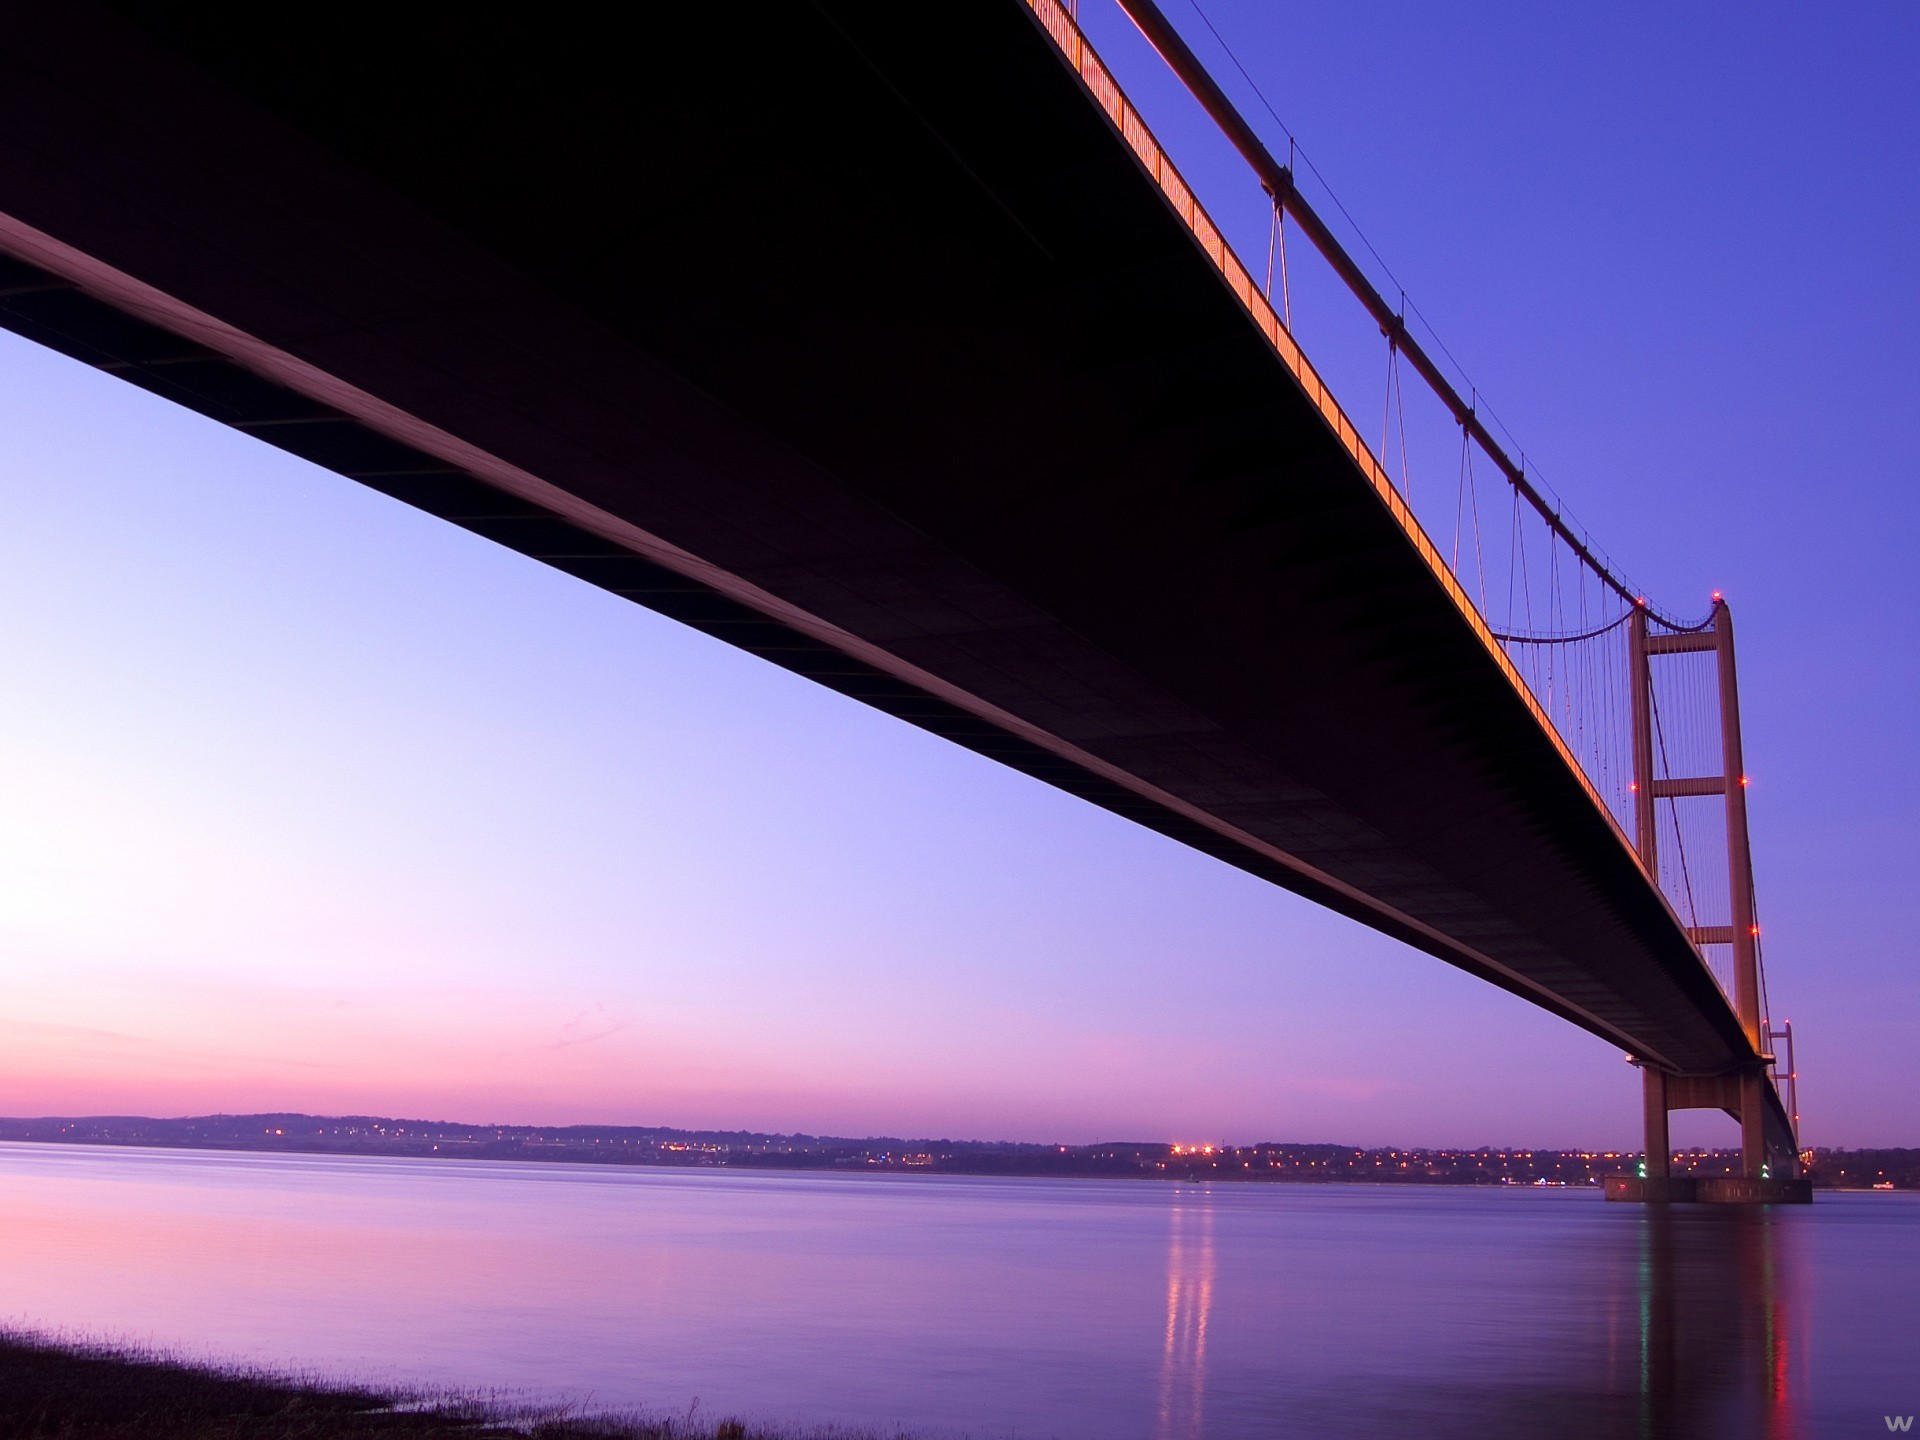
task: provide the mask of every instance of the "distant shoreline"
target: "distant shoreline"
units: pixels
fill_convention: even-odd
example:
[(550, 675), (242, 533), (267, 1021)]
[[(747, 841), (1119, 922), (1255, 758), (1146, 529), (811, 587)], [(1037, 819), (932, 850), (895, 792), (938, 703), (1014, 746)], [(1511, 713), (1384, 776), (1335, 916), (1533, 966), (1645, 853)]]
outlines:
[[(1325, 1143), (1264, 1142), (1253, 1146), (1186, 1145), (1167, 1142), (1112, 1142), (1083, 1146), (940, 1139), (850, 1138), (624, 1126), (493, 1126), (387, 1118), (264, 1114), (163, 1118), (127, 1116), (0, 1118), (0, 1141), (210, 1151), (483, 1160), (677, 1169), (741, 1169), (793, 1173), (902, 1173), (1309, 1184), (1367, 1183), (1548, 1188), (1597, 1187), (1608, 1174), (1633, 1173), (1641, 1158), (1635, 1153), (1522, 1149), (1374, 1149)], [(1920, 1189), (1920, 1149), (1811, 1151), (1810, 1175), (1822, 1189)], [(1730, 1174), (1738, 1165), (1737, 1150), (1696, 1150), (1676, 1157), (1680, 1174)]]

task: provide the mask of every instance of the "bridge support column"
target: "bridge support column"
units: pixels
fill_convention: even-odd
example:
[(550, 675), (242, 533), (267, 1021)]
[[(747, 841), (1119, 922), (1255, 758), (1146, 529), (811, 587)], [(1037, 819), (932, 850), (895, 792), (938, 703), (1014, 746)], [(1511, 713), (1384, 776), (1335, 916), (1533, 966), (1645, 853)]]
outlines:
[(1764, 1071), (1748, 1070), (1740, 1078), (1740, 1110), (1742, 1141), (1742, 1177), (1756, 1182), (1765, 1176), (1767, 1156), (1763, 1124), (1764, 1088)]
[(1644, 1176), (1649, 1180), (1665, 1181), (1670, 1177), (1671, 1155), (1667, 1077), (1665, 1072), (1649, 1065), (1641, 1067), (1643, 1083), (1645, 1151)]
[[(1609, 1178), (1608, 1199), (1632, 1200), (1805, 1201), (1811, 1193), (1796, 1164), (1781, 1166), (1794, 1174), (1769, 1175), (1766, 1128), (1772, 1031), (1762, 1005), (1757, 914), (1754, 903), (1732, 619), (1726, 601), (1716, 593), (1710, 625), (1698, 630), (1651, 634), (1645, 608), (1635, 608), (1628, 625), (1630, 738), (1635, 849), (1651, 881), (1659, 887), (1657, 799), (1674, 805), (1681, 797), (1719, 795), (1724, 800), (1729, 884), (1727, 925), (1696, 923), (1687, 933), (1699, 948), (1722, 944), (1732, 949), (1732, 1005), (1753, 1054), (1744, 1068), (1717, 1075), (1671, 1075), (1642, 1063), (1646, 1160), (1639, 1175)], [(1658, 712), (1651, 661), (1655, 656), (1709, 653), (1714, 657), (1721, 738), (1720, 776), (1676, 776), (1656, 765)], [(1673, 1176), (1668, 1112), (1693, 1108), (1721, 1109), (1741, 1123), (1741, 1158), (1738, 1175), (1714, 1177)]]
[[(1759, 968), (1759, 930), (1753, 894), (1745, 773), (1738, 703), (1738, 687), (1731, 615), (1725, 600), (1716, 597), (1713, 616), (1722, 741), (1722, 774), (1726, 811), (1732, 949), (1734, 954), (1735, 1010), (1755, 1052), (1766, 1055), (1768, 1020), (1762, 1013)], [(1766, 1150), (1762, 1114), (1765, 1072), (1756, 1069), (1741, 1076), (1742, 1178), (1757, 1183), (1766, 1174)]]
[(1642, 1064), (1645, 1141), (1644, 1158), (1637, 1175), (1608, 1176), (1603, 1187), (1607, 1200), (1658, 1203), (1695, 1200), (1697, 1182), (1691, 1177), (1674, 1177), (1671, 1172), (1671, 1147), (1668, 1114), (1672, 1107), (1668, 1074), (1652, 1065)]
[[(1764, 1125), (1766, 1072), (1758, 1067), (1716, 1075), (1674, 1075), (1642, 1063), (1646, 1151), (1638, 1174), (1606, 1177), (1605, 1198), (1613, 1201), (1740, 1203), (1810, 1203), (1811, 1183), (1797, 1174), (1767, 1174)], [(1722, 1176), (1675, 1175), (1672, 1170), (1669, 1113), (1681, 1109), (1721, 1109), (1741, 1123), (1741, 1163), (1738, 1174)]]

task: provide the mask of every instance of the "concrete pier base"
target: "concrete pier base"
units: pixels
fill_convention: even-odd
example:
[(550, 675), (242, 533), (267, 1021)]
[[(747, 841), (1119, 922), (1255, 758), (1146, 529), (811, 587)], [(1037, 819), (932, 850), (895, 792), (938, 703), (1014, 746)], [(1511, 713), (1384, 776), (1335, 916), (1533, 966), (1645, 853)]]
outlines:
[(1641, 1203), (1672, 1203), (1691, 1202), (1697, 1199), (1695, 1178), (1689, 1177), (1673, 1177), (1607, 1176), (1604, 1181), (1605, 1200)]
[(1810, 1178), (1761, 1179), (1760, 1178), (1731, 1177), (1702, 1177), (1696, 1180), (1697, 1200), (1703, 1203), (1726, 1204), (1811, 1204), (1813, 1196)]
[(1807, 1179), (1755, 1179), (1733, 1176), (1703, 1177), (1664, 1177), (1608, 1176), (1604, 1183), (1605, 1200), (1635, 1203), (1776, 1204), (1808, 1204), (1812, 1202), (1811, 1182)]

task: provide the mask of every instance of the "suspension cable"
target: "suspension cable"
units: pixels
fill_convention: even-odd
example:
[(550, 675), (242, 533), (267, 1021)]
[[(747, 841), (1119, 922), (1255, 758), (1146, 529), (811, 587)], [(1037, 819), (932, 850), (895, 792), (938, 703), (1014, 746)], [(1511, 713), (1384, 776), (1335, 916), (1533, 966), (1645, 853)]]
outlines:
[[(1695, 927), (1701, 923), (1694, 895), (1687, 858), (1684, 832), (1681, 822), (1677, 799), (1669, 794), (1667, 798), (1674, 831), (1674, 849), (1678, 856), (1688, 913)], [(1658, 696), (1658, 687), (1649, 686), (1649, 703), (1660, 760), (1660, 767), (1669, 779), (1673, 778), (1673, 768), (1668, 755)]]
[[(1386, 274), (1392, 274), (1308, 156), (1299, 150), (1292, 135), (1205, 11), (1193, 3), (1197, 14), (1289, 140), (1289, 165), (1281, 166), (1153, 0), (1118, 0), (1119, 5), (1193, 94), (1253, 170), (1274, 203), (1294, 218), (1323, 256), (1454, 417), (1493, 462), (1514, 489), (1600, 581), (1630, 603), (1647, 605), (1645, 598), (1569, 524), (1557, 503), (1550, 501), (1525, 473), (1524, 456), (1516, 463), (1482, 421), (1476, 404), (1469, 404), (1355, 260), (1295, 184), (1292, 161), (1303, 160)], [(1691, 628), (1649, 606), (1649, 616), (1676, 630)], [(1433, 329), (1415, 305), (1414, 311), (1430, 334)], [(1437, 336), (1434, 343), (1453, 360)]]
[(1491, 632), (1496, 640), (1509, 645), (1538, 646), (1552, 646), (1572, 644), (1597, 638), (1619, 628), (1631, 618), (1633, 611), (1626, 611), (1612, 621), (1598, 627), (1578, 633), (1558, 634), (1513, 634), (1496, 631)]

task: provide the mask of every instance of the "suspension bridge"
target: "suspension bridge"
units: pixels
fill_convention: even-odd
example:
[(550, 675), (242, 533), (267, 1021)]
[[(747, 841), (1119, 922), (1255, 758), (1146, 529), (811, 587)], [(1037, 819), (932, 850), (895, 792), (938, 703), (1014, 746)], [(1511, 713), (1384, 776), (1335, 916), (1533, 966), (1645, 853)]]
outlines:
[[(537, 15), (385, 15), (376, 31), (346, 13), (83, 0), (18, 6), (0, 69), (0, 325), (1043, 780), (1418, 947), (1618, 1045), (1642, 1072), (1648, 1161), (1615, 1198), (1687, 1198), (1667, 1164), (1670, 1109), (1721, 1108), (1740, 1121), (1744, 1172), (1698, 1199), (1801, 1199), (1789, 1037), (1770, 1018), (1749, 847), (1731, 611), (1719, 596), (1698, 616), (1650, 604), (1529, 472), (1433, 338), (1383, 291), (1150, 0), (1121, 3), (1242, 154), (1273, 209), (1267, 255), (1238, 255), (1059, 0), (921, 6), (828, 0), (740, 16), (697, 6), (651, 15), (630, 44)], [(1374, 444), (1295, 338), (1289, 287), (1305, 264), (1323, 265), (1382, 338), (1389, 383)], [(1409, 392), (1456, 437), (1437, 468), (1410, 457)]]

